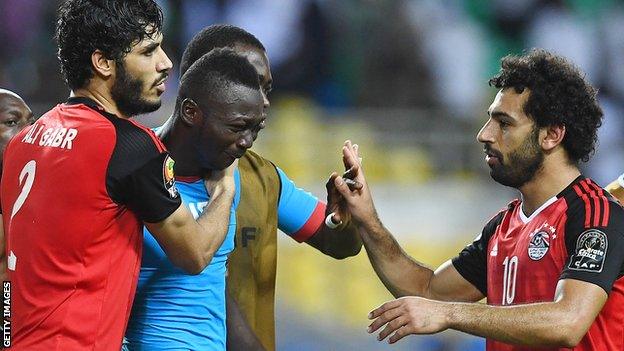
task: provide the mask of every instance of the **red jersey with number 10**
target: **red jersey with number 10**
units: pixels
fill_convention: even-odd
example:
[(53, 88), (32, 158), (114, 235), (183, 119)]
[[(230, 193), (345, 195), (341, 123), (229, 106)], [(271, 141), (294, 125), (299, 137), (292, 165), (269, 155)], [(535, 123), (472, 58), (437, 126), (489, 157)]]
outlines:
[[(558, 195), (550, 199), (529, 217), (524, 216), (521, 201), (515, 200), (487, 224), (481, 236), (452, 261), (460, 273), (486, 295), (488, 304), (502, 306), (554, 301), (556, 287), (560, 279), (575, 279), (597, 284), (609, 294), (608, 300), (587, 333), (575, 348), (540, 348), (540, 350), (565, 350), (590, 351), (624, 350), (624, 279), (622, 275), (624, 256), (624, 212), (609, 194), (588, 178), (580, 177)], [(528, 351), (536, 348), (516, 346), (487, 339), (487, 351)]]
[[(59, 105), (13, 139), (6, 149), (2, 179), (2, 203), (4, 226), (6, 230), (9, 277), (12, 282), (12, 350), (119, 350), (133, 300), (142, 251), (142, 220), (158, 222), (179, 207), (180, 200), (163, 181), (163, 162), (167, 163), (167, 154), (162, 144), (150, 131), (131, 122), (106, 113), (92, 101), (82, 98), (72, 98), (68, 104)], [(159, 206), (140, 204), (155, 199)]]

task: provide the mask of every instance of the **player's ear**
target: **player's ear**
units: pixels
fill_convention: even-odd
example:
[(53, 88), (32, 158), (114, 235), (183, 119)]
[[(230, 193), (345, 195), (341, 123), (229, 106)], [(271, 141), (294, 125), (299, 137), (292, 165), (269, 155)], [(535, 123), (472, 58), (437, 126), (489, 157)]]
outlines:
[(203, 118), (203, 114), (196, 102), (189, 98), (185, 98), (181, 104), (181, 109), (180, 113), (182, 121), (187, 125), (192, 127), (200, 122)]
[(554, 125), (545, 127), (540, 131), (540, 136), (544, 135), (543, 136), (543, 140), (541, 137), (541, 147), (546, 151), (550, 151), (562, 143), (565, 136), (566, 130), (565, 125)]
[(115, 71), (115, 61), (106, 58), (103, 52), (97, 49), (91, 54), (91, 59), (92, 67), (95, 73), (103, 77), (103, 78), (107, 78), (111, 76)]

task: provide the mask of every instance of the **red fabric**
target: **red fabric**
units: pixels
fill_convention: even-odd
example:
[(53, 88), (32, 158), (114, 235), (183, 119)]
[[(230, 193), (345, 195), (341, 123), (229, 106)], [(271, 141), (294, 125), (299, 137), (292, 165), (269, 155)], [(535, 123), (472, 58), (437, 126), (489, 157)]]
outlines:
[[(525, 224), (520, 218), (521, 207), (519, 204), (511, 211), (507, 213), (488, 244), (487, 257), (488, 305), (517, 305), (531, 303), (553, 301), (557, 283), (569, 256), (565, 244), (568, 204), (563, 196)], [(570, 350), (579, 351), (624, 350), (624, 278), (620, 278), (615, 283), (606, 304), (580, 343), (575, 348), (538, 348), (545, 351), (557, 351)], [(529, 257), (528, 250), (533, 234), (545, 232), (548, 236), (549, 249), (541, 259), (535, 260)], [(535, 348), (510, 345), (492, 340), (487, 340), (487, 351), (526, 351), (537, 350)], [(588, 210), (586, 218), (591, 215), (589, 197), (575, 185), (574, 190), (583, 200)], [(504, 297), (503, 287), (508, 288), (510, 294)], [(598, 223), (602, 217), (594, 215), (594, 222)], [(518, 264), (511, 264), (512, 259)], [(505, 275), (509, 278), (504, 282)]]
[[(82, 104), (74, 105), (59, 105), (13, 139), (7, 149), (4, 160), (4, 173), (2, 177), (2, 202), (4, 226), (7, 230), (7, 254), (12, 251), (17, 258), (16, 270), (8, 272), (12, 283), (12, 350), (119, 350), (133, 300), (141, 258), (142, 242), (141, 224), (135, 215), (125, 207), (114, 203), (107, 194), (106, 181), (107, 167), (115, 145), (116, 131), (110, 121), (100, 114)], [(70, 148), (40, 146), (39, 141), (46, 129), (59, 127), (74, 128), (78, 132)], [(37, 161), (32, 186), (18, 212), (11, 218), (12, 209), (24, 187), (24, 181), (19, 181), (20, 173), (31, 159)], [(43, 134), (32, 133), (34, 143), (25, 142), (30, 128), (42, 128)]]
[(175, 179), (178, 181), (189, 183), (193, 183), (203, 178), (200, 177), (198, 176), (181, 176), (175, 175)]
[(315, 234), (324, 223), (325, 218), (326, 204), (320, 201), (319, 201), (316, 206), (312, 214), (304, 225), (296, 232), (291, 236), (298, 242), (304, 242), (308, 240), (313, 234)]

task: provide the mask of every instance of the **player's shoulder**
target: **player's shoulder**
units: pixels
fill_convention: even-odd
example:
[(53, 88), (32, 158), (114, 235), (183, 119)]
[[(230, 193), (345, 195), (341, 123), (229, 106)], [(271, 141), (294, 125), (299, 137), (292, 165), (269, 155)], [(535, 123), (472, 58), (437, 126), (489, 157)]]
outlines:
[(239, 165), (242, 165), (256, 167), (274, 167), (273, 163), (269, 160), (253, 151), (247, 150), (244, 154), (239, 161)]
[(166, 149), (164, 145), (152, 130), (139, 124), (136, 122), (128, 119), (120, 118), (113, 116), (110, 120), (116, 130), (117, 144), (139, 151), (156, 150), (160, 153), (164, 152)]
[(279, 173), (278, 168), (273, 162), (266, 158), (248, 149), (243, 156), (239, 160), (239, 169), (243, 175), (248, 176), (253, 173), (258, 176), (273, 178), (277, 179), (281, 178)]
[(584, 177), (580, 177), (572, 183), (562, 194), (566, 201), (567, 207), (566, 214), (568, 219), (572, 222), (576, 222), (586, 228), (593, 227), (605, 227), (613, 225), (624, 225), (624, 209), (612, 195), (589, 178)]
[[(114, 130), (117, 147), (123, 150), (134, 150), (140, 153), (150, 152), (151, 154), (155, 150), (159, 153), (163, 152), (165, 148), (163, 144), (151, 129), (145, 127), (130, 119), (122, 118), (108, 112), (93, 100), (86, 97), (70, 97), (66, 103), (58, 105), (52, 111), (57, 110), (59, 114), (84, 115), (91, 125), (95, 126), (100, 129), (100, 123), (104, 123), (110, 128)], [(88, 118), (96, 116), (100, 118)], [(42, 119), (46, 118), (45, 114)]]
[(515, 209), (518, 208), (521, 202), (517, 199), (515, 199), (510, 202), (504, 207), (500, 209), (497, 213), (488, 220), (484, 226), (480, 237), (487, 241), (493, 236), (497, 229), (503, 222), (506, 218), (510, 218)]
[(506, 206), (502, 208), (493, 216), (490, 219), (486, 224), (486, 228), (490, 227), (492, 229), (496, 227), (501, 224), (504, 218), (508, 215), (514, 212), (520, 205), (521, 201), (519, 199), (515, 199), (510, 201)]

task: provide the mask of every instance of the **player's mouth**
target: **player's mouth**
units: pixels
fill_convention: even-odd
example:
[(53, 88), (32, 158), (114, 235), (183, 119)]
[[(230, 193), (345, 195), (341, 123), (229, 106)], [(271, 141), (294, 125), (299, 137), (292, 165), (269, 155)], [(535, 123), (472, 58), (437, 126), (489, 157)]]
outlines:
[(231, 158), (236, 159), (241, 158), (245, 153), (246, 152), (239, 153), (235, 153), (225, 152), (225, 154)]
[(485, 160), (489, 167), (493, 167), (501, 164), (502, 162), (502, 155), (499, 153), (492, 150), (484, 150), (485, 154), (486, 154), (485, 159)]
[(166, 89), (165, 84), (166, 83), (162, 82), (155, 86), (155, 87), (158, 92), (159, 96), (160, 95), (164, 93)]
[(159, 96), (160, 95), (165, 92), (166, 88), (165, 85), (166, 79), (167, 81), (168, 76), (166, 73), (161, 79), (154, 84), (154, 86), (158, 92)]

